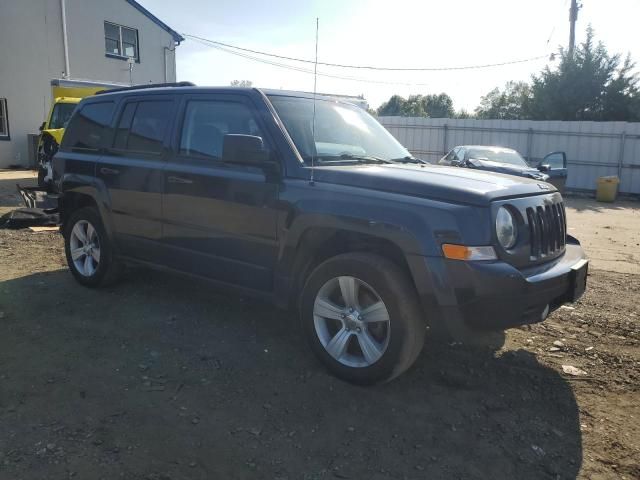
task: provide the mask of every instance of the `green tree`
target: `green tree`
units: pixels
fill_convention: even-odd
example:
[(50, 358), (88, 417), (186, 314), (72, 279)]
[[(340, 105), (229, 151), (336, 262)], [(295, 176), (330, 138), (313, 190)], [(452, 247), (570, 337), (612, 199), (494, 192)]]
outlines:
[(566, 50), (560, 49), (560, 64), (554, 71), (547, 67), (539, 75), (532, 78), (531, 95), (527, 106), (529, 118), (539, 120), (592, 120), (601, 121), (612, 120), (635, 121), (640, 120), (637, 107), (638, 101), (637, 76), (633, 73), (634, 65), (629, 56), (622, 62), (620, 54), (610, 55), (602, 42), (595, 43), (593, 29), (588, 27), (586, 40), (577, 48), (572, 57)]
[(481, 98), (480, 104), (475, 110), (476, 118), (487, 119), (523, 119), (527, 118), (528, 114), (527, 110), (531, 94), (530, 86), (525, 82), (520, 82), (508, 81), (503, 90), (495, 88), (486, 95)]
[(453, 118), (464, 119), (470, 119), (475, 118), (473, 113), (471, 113), (464, 109), (463, 109), (456, 112), (455, 113)]
[(411, 95), (406, 99), (398, 95), (394, 95), (386, 102), (379, 107), (377, 112), (379, 116), (400, 116), (423, 117), (442, 118), (454, 116), (453, 102), (450, 96), (445, 93), (440, 94), (420, 95)]
[(421, 95), (410, 95), (404, 104), (403, 113), (404, 116), (417, 117), (424, 117), (428, 116), (425, 111), (424, 104), (424, 97)]
[(640, 91), (637, 87), (637, 77), (632, 73), (635, 66), (629, 54), (613, 79), (605, 88), (601, 116), (612, 121), (640, 121)]
[(455, 116), (455, 113), (453, 107), (453, 102), (450, 96), (445, 93), (438, 94), (430, 94), (422, 97), (424, 113), (431, 118), (451, 118)]
[(379, 107), (377, 112), (379, 116), (402, 116), (403, 114), (404, 105), (406, 101), (404, 98), (399, 95), (394, 95), (386, 102), (385, 102)]

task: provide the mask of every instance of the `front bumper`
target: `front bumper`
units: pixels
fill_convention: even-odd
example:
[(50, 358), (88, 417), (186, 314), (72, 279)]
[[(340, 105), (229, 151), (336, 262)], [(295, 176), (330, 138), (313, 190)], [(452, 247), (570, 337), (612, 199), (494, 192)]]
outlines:
[(421, 256), (423, 264), (421, 272), (415, 257), (409, 263), (427, 316), (436, 316), (444, 322), (462, 322), (468, 327), (478, 330), (494, 330), (543, 321), (547, 314), (565, 303), (575, 301), (583, 293), (588, 265), (585, 254), (576, 239), (569, 238), (563, 255), (545, 264), (520, 270), (504, 262), (468, 262)]

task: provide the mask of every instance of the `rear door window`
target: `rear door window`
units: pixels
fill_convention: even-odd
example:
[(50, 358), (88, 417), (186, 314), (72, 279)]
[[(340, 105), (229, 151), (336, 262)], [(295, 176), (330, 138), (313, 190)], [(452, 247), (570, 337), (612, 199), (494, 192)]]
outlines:
[(147, 154), (158, 154), (162, 152), (164, 138), (171, 120), (173, 100), (145, 100), (144, 101), (130, 102), (126, 104), (119, 119), (113, 145), (114, 149)]
[(114, 102), (99, 102), (84, 105), (80, 109), (71, 119), (63, 137), (62, 146), (63, 149), (96, 151), (102, 147), (108, 131), (114, 109)]
[(132, 103), (127, 103), (119, 120), (115, 133), (114, 144), (113, 143), (114, 148), (124, 150), (127, 146), (127, 142), (132, 120), (138, 103), (130, 102)]

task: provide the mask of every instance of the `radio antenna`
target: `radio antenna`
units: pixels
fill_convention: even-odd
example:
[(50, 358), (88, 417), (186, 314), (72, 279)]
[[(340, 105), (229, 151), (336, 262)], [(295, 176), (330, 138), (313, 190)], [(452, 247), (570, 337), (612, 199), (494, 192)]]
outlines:
[(313, 142), (311, 154), (311, 160), (310, 185), (314, 185), (314, 169), (315, 165), (316, 145), (315, 133), (316, 119), (316, 104), (317, 82), (317, 75), (318, 53), (318, 39), (319, 23), (319, 19), (317, 16), (316, 21), (315, 62), (314, 63), (314, 78), (313, 101), (312, 133), (312, 140)]

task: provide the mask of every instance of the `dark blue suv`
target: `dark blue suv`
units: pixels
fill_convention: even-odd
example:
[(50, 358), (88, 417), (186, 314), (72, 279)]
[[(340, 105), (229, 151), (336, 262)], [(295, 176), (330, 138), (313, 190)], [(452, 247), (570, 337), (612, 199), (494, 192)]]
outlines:
[(83, 100), (74, 113), (54, 162), (54, 179), (58, 191), (67, 259), (72, 273), (80, 284), (93, 287), (114, 281), (128, 262), (205, 278), (220, 287), (269, 299), (281, 307), (297, 309), (312, 350), (333, 373), (352, 382), (371, 383), (389, 380), (407, 369), (418, 357), (427, 331), (466, 342), (478, 341), (492, 331), (543, 320), (556, 307), (580, 298), (586, 287), (587, 262), (578, 241), (567, 234), (563, 197), (548, 183), (512, 176), (426, 164), (412, 157), (375, 119), (359, 107), (333, 99), (304, 93), (234, 88), (203, 88), (180, 85), (130, 88), (109, 91)]

